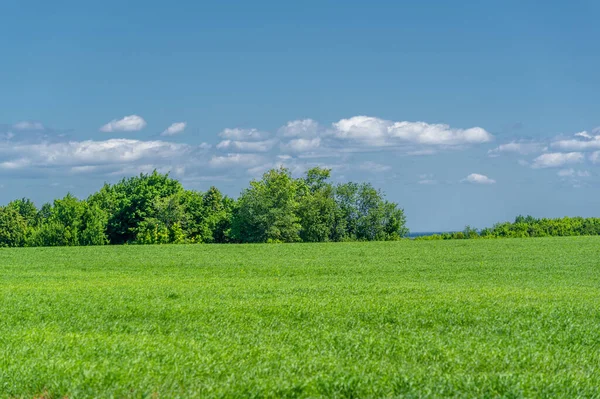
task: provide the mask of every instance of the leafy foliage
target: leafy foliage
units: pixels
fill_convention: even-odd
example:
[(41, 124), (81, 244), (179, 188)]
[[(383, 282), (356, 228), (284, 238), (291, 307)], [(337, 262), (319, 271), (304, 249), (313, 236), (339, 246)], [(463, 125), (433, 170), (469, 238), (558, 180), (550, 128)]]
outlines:
[(27, 221), (18, 211), (11, 207), (0, 207), (0, 247), (18, 247), (24, 244), (27, 231)]
[(600, 218), (565, 217), (556, 219), (544, 218), (539, 219), (529, 216), (516, 216), (514, 223), (508, 222), (498, 223), (490, 228), (485, 228), (479, 231), (469, 226), (465, 227), (464, 231), (428, 236), (418, 237), (417, 240), (458, 239), (497, 238), (516, 238), (539, 237), (570, 236), (587, 236), (600, 235)]
[(98, 191), (85, 200), (79, 200), (70, 194), (38, 209), (29, 199), (15, 200), (0, 210), (0, 246), (66, 246), (120, 244), (220, 243), (237, 242), (241, 243), (316, 242), (362, 240), (395, 240), (407, 235), (404, 213), (397, 205), (384, 200), (383, 195), (369, 184), (350, 183), (335, 185), (329, 182), (331, 170), (319, 168), (310, 169), (303, 178), (294, 178), (286, 168), (268, 170), (260, 180), (252, 181), (237, 201), (225, 196), (214, 186), (203, 192), (185, 190), (178, 181), (157, 172), (123, 179), (114, 185), (106, 184)]

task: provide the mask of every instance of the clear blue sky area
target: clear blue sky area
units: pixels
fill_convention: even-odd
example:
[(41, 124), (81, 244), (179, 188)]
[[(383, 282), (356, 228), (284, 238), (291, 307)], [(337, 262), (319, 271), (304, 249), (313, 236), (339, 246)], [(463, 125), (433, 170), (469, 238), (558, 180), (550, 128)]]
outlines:
[(26, 196), (40, 204), (70, 192), (84, 198), (104, 183), (154, 169), (170, 172), (188, 188), (203, 190), (214, 184), (233, 197), (268, 168), (285, 164), (296, 176), (315, 164), (332, 168), (335, 181), (370, 181), (404, 208), (412, 231), (457, 230), (468, 224), (479, 228), (526, 213), (539, 217), (600, 216), (600, 1), (559, 1), (310, 1), (294, 2), (272, 1), (45, 1), (7, 0), (0, 2), (0, 203)]

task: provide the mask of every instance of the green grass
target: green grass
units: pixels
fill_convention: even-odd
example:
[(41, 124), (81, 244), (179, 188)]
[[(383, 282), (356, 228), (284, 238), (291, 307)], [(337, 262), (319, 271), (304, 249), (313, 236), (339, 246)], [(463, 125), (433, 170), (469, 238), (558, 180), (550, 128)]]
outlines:
[(572, 238), (333, 244), (150, 246), (8, 249), (0, 250), (0, 397), (163, 397), (449, 397), (600, 397), (600, 238)]

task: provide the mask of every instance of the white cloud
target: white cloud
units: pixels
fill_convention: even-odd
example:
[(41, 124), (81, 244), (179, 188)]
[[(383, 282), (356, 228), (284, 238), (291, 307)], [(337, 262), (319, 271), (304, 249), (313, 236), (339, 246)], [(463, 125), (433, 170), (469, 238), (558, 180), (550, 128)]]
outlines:
[(384, 145), (388, 137), (388, 129), (392, 122), (373, 117), (363, 116), (356, 116), (347, 119), (343, 119), (333, 124), (335, 129), (334, 134), (337, 138), (344, 139), (348, 139), (360, 141), (368, 141), (374, 145)]
[(15, 123), (12, 127), (16, 130), (45, 130), (45, 126), (41, 123), (40, 122), (24, 121), (20, 121), (22, 122)]
[(113, 120), (100, 128), (100, 131), (105, 132), (125, 132), (138, 131), (143, 129), (147, 124), (145, 120), (141, 117), (137, 115), (131, 115), (123, 118), (119, 120)]
[(185, 129), (188, 123), (184, 122), (177, 122), (172, 124), (168, 127), (168, 128), (161, 133), (161, 136), (170, 136), (182, 133)]
[(560, 150), (567, 151), (576, 151), (574, 152), (596, 150), (600, 149), (600, 128), (596, 128), (592, 130), (592, 134), (590, 134), (586, 131), (584, 131), (574, 134), (574, 138), (556, 140), (550, 144), (551, 146)]
[(306, 119), (302, 120), (289, 121), (286, 125), (279, 129), (279, 134), (284, 137), (290, 137), (311, 138), (317, 136), (320, 129), (319, 124), (315, 121), (311, 119)]
[(590, 155), (590, 160), (594, 163), (600, 163), (600, 151), (596, 151)]
[(244, 141), (228, 140), (224, 140), (217, 144), (216, 148), (220, 150), (224, 150), (240, 152), (267, 152), (271, 150), (274, 146), (276, 142), (274, 140), (256, 141)]
[(321, 146), (321, 138), (316, 138), (310, 139), (301, 138), (297, 139), (293, 139), (287, 143), (281, 143), (280, 147), (282, 151), (287, 151), (297, 153), (301, 153), (306, 152), (313, 151), (317, 149)]
[(389, 129), (392, 137), (421, 144), (432, 145), (454, 145), (475, 144), (488, 142), (492, 140), (492, 135), (480, 127), (475, 127), (467, 129), (451, 129), (448, 125), (442, 124), (429, 124), (422, 122), (397, 122)]
[(425, 185), (434, 185), (438, 183), (436, 180), (430, 179), (423, 179), (418, 181), (418, 184)]
[(488, 151), (489, 156), (492, 157), (497, 156), (502, 153), (513, 153), (523, 155), (534, 153), (542, 152), (547, 150), (547, 146), (541, 143), (533, 142), (520, 141), (518, 142), (514, 141), (509, 143), (499, 145), (499, 146), (494, 149)]
[(404, 143), (435, 146), (454, 146), (485, 143), (493, 139), (492, 135), (480, 127), (475, 127), (467, 129), (459, 129), (451, 128), (445, 124), (430, 124), (423, 122), (395, 122), (367, 116), (357, 116), (341, 120), (333, 124), (334, 130), (332, 134), (339, 139), (357, 141), (364, 145), (375, 146), (385, 146)]
[(76, 141), (53, 143), (44, 142), (35, 144), (21, 143), (6, 145), (0, 145), (0, 157), (5, 160), (0, 164), (0, 169), (12, 169), (10, 170), (57, 168), (64, 171), (70, 170), (79, 173), (102, 170), (107, 172), (126, 165), (138, 165), (145, 162), (150, 162), (171, 165), (174, 160), (178, 160), (196, 150), (192, 146), (161, 141), (145, 141), (122, 139), (112, 139), (103, 141)]
[(560, 140), (552, 143), (551, 147), (566, 151), (584, 151), (595, 150), (600, 149), (600, 135), (598, 136), (590, 136), (585, 140), (570, 139), (568, 140)]
[(464, 179), (460, 181), (465, 182), (466, 182), (474, 184), (494, 184), (497, 182), (496, 181), (484, 175), (475, 173), (473, 173), (469, 175)]
[(389, 171), (392, 169), (390, 166), (381, 164), (374, 162), (370, 161), (366, 161), (366, 162), (361, 163), (358, 168), (361, 170), (370, 172), (375, 173), (380, 173), (384, 172)]
[(579, 152), (572, 152), (568, 153), (551, 153), (543, 154), (534, 159), (532, 166), (534, 168), (545, 168), (560, 167), (564, 165), (578, 163), (582, 162), (584, 159), (584, 155)]
[(222, 138), (228, 140), (243, 141), (247, 141), (264, 140), (269, 136), (268, 133), (260, 131), (256, 129), (248, 129), (232, 128), (234, 129), (227, 128), (222, 131), (218, 136)]
[(581, 137), (583, 138), (590, 139), (594, 137), (587, 133), (587, 131), (583, 131), (578, 133), (577, 133), (573, 136), (577, 137)]
[(210, 159), (209, 164), (212, 168), (222, 168), (241, 167), (248, 168), (256, 166), (262, 164), (266, 161), (263, 156), (256, 154), (242, 154), (232, 153), (225, 156), (214, 156)]

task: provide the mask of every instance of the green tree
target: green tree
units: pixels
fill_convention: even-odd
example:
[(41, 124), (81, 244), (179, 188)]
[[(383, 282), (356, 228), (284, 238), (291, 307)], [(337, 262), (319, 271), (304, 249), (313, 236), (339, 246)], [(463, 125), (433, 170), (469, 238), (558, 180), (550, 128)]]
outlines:
[(80, 234), (82, 230), (82, 217), (85, 210), (85, 207), (83, 203), (69, 193), (64, 198), (55, 200), (53, 206), (52, 213), (50, 217), (50, 220), (61, 224), (63, 237), (58, 240), (62, 243), (59, 245), (74, 246), (80, 245)]
[(31, 200), (26, 198), (22, 198), (10, 202), (7, 207), (15, 210), (21, 215), (28, 225), (28, 226), (32, 227), (36, 225), (39, 219), (38, 214), (38, 210), (35, 205)]
[(206, 234), (203, 242), (213, 243), (224, 243), (228, 241), (229, 231), (231, 227), (231, 219), (234, 206), (235, 205), (233, 200), (223, 195), (216, 187), (212, 186), (203, 196), (203, 205), (205, 212), (205, 227)]
[(108, 216), (98, 205), (91, 205), (87, 202), (83, 202), (83, 212), (81, 216), (81, 221), (80, 228), (81, 228), (79, 245), (104, 245), (108, 243), (108, 239), (106, 235), (106, 229), (108, 220)]
[(100, 191), (89, 198), (90, 203), (96, 204), (109, 215), (107, 226), (107, 234), (111, 244), (120, 244), (135, 241), (138, 234), (138, 227), (146, 218), (156, 218), (156, 202), (161, 199), (167, 198), (183, 191), (181, 184), (167, 175), (155, 171), (151, 174), (140, 174), (139, 176), (123, 179), (115, 185), (106, 185)]
[(17, 210), (12, 207), (0, 207), (0, 247), (19, 247), (24, 245), (27, 232), (27, 221)]
[(301, 226), (300, 236), (303, 242), (322, 242), (334, 239), (332, 230), (336, 225), (336, 212), (337, 208), (334, 196), (334, 188), (328, 181), (331, 172), (329, 169), (313, 168), (307, 171), (304, 182), (308, 190), (301, 190), (302, 195), (299, 200), (298, 213)]
[(231, 231), (232, 238), (239, 242), (297, 242), (301, 240), (299, 233), (301, 229), (300, 221), (297, 212), (299, 205), (298, 200), (301, 183), (292, 177), (288, 169), (281, 168), (267, 171), (259, 181), (252, 181), (249, 188), (244, 190), (238, 201), (233, 217)]
[(335, 197), (338, 208), (339, 217), (336, 217), (337, 230), (336, 235), (338, 240), (391, 240), (400, 238), (407, 235), (406, 221), (403, 210), (398, 208), (397, 204), (386, 201), (381, 192), (368, 183), (359, 184), (350, 182), (336, 186)]

